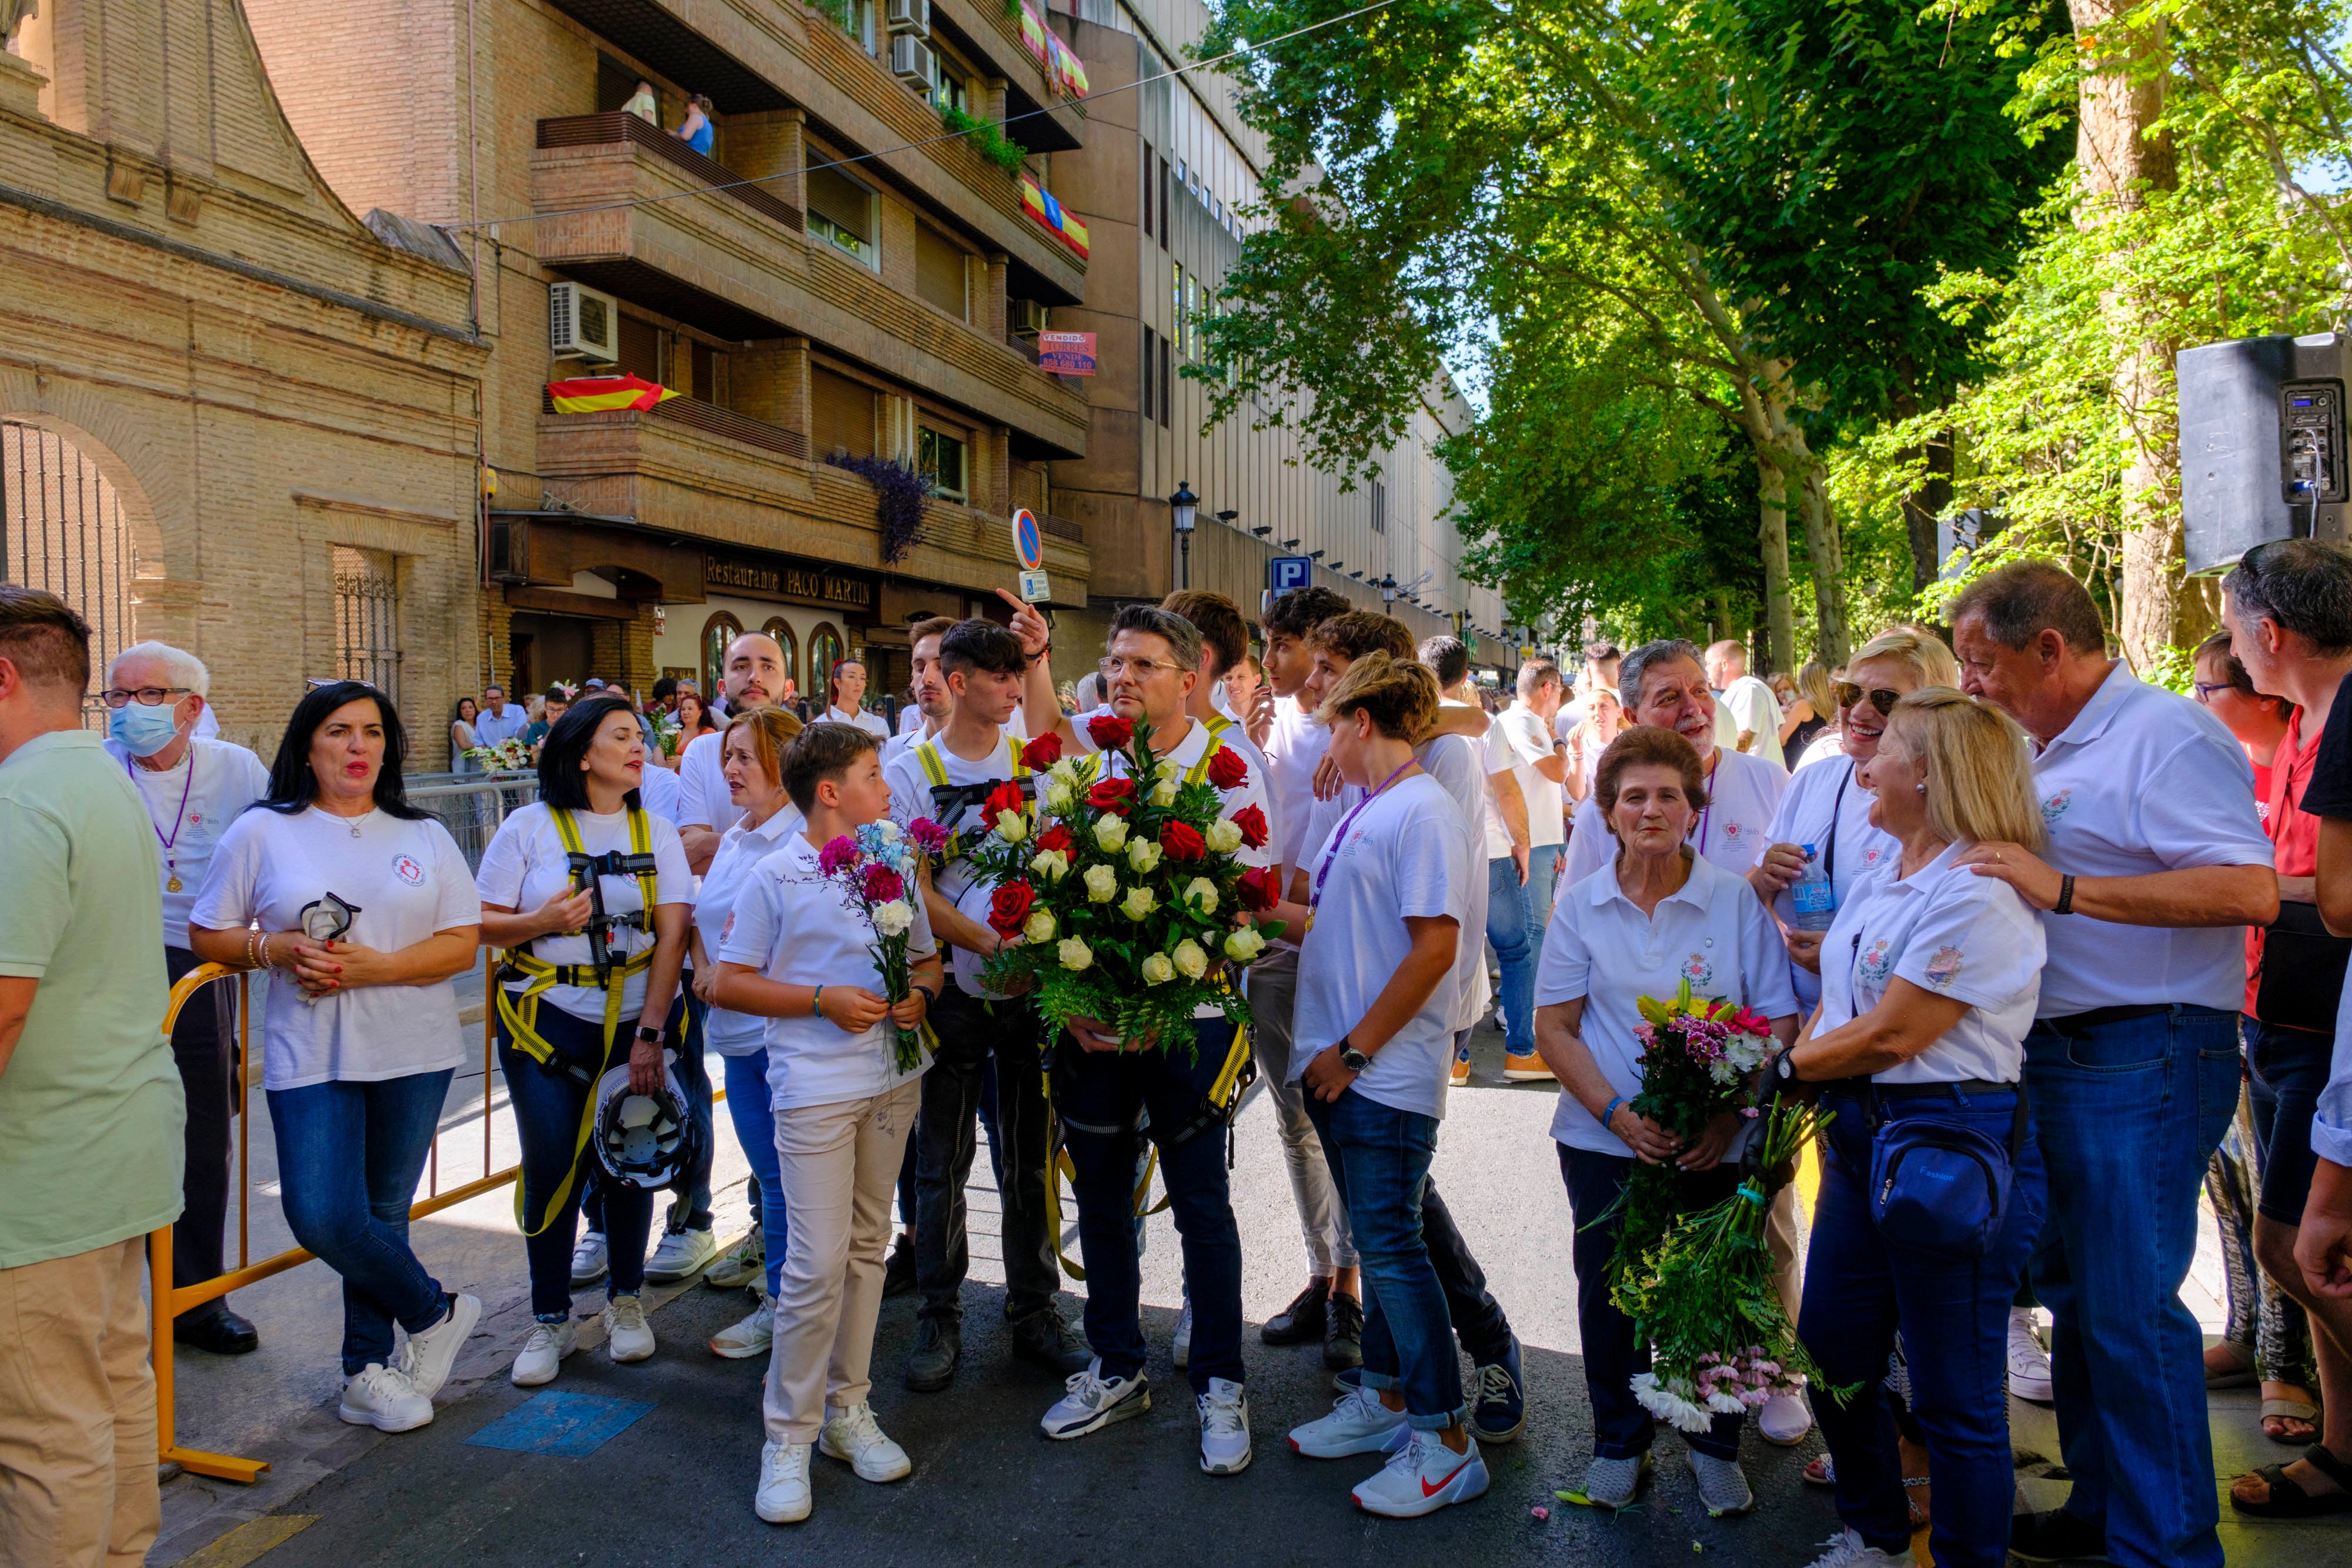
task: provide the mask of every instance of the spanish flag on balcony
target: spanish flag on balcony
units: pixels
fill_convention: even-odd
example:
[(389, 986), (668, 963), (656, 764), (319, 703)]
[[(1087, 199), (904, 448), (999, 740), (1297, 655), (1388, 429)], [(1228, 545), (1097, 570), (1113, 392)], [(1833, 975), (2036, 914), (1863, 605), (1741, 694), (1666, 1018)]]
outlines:
[(1053, 78), (1070, 97), (1084, 98), (1088, 92), (1088, 80), (1083, 64), (1072, 50), (1063, 44), (1057, 36), (1048, 32), (1047, 37), (1048, 68)]
[(545, 383), (555, 413), (574, 413), (626, 410), (646, 411), (668, 399), (681, 395), (677, 392), (644, 380), (631, 373), (615, 376), (583, 378)]
[(1024, 210), (1044, 226), (1054, 232), (1082, 258), (1088, 256), (1088, 230), (1081, 221), (1067, 213), (1052, 194), (1045, 191), (1024, 174), (1019, 181)]
[(1042, 65), (1049, 62), (1048, 41), (1053, 36), (1043, 18), (1024, 1), (1020, 6), (1020, 27), (1023, 43)]

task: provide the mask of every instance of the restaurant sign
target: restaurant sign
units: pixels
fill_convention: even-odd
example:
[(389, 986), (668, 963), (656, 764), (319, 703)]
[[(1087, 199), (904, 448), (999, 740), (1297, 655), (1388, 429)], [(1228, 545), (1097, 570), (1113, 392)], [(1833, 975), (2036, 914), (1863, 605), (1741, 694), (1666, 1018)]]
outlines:
[(870, 579), (832, 568), (754, 560), (709, 553), (705, 558), (705, 591), (718, 591), (871, 612), (876, 605), (876, 587)]

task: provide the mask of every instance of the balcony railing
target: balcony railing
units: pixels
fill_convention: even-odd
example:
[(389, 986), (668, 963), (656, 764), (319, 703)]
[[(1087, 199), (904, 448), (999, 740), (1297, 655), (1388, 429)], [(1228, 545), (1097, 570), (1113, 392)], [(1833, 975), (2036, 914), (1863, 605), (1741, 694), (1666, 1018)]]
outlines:
[[(652, 416), (804, 461), (809, 454), (804, 433), (762, 421), (692, 397), (683, 395), (666, 399), (646, 412)], [(542, 391), (542, 413), (555, 413), (552, 395)]]
[(763, 184), (744, 183), (744, 178), (694, 149), (688, 143), (632, 113), (617, 112), (543, 120), (538, 122), (538, 145), (541, 150), (630, 142), (668, 161), (701, 187), (725, 187), (724, 193), (796, 233), (804, 232), (803, 213), (775, 195)]

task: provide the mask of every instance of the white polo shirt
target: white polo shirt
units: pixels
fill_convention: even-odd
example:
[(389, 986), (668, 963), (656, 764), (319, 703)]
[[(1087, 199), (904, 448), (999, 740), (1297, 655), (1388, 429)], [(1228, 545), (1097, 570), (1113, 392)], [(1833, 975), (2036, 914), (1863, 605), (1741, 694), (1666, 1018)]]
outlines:
[(876, 737), (878, 741), (887, 740), (892, 733), (889, 725), (880, 715), (862, 709), (850, 713), (829, 706), (818, 721), (848, 724), (865, 730)]
[(643, 770), (639, 788), (640, 802), (648, 812), (677, 826), (680, 812), (684, 808), (684, 786), (678, 771), (648, 763)]
[(1328, 749), (1329, 730), (1303, 711), (1297, 698), (1278, 697), (1264, 752), (1267, 761), (1274, 837), (1282, 867), (1295, 870), (1320, 841), (1305, 841), (1314, 813), (1313, 774)]
[[(2254, 808), (2251, 767), (2240, 744), (2199, 704), (2138, 680), (2120, 660), (2087, 705), (2034, 761), (2035, 784), (2050, 841), (2044, 859), (2062, 873), (2088, 877), (2140, 875), (2189, 867), (2274, 864), (2273, 850)], [(2113, 1006), (2185, 1004), (2235, 1010), (2242, 1004), (2246, 977), (2243, 926), (2171, 928), (2114, 924), (2078, 914), (2042, 914), (2049, 956), (2040, 998), (2040, 1017), (2057, 1018)]]
[(1718, 747), (1727, 752), (1736, 751), (1740, 731), (1751, 731), (1753, 737), (1748, 755), (1769, 760), (1776, 766), (1785, 766), (1778, 732), (1781, 716), (1778, 702), (1769, 686), (1755, 675), (1744, 675), (1715, 695), (1716, 730)]
[(1792, 774), (1822, 762), (1840, 758), (1844, 755), (1843, 737), (1837, 725), (1833, 721), (1813, 738), (1792, 767)]
[[(1219, 791), (1221, 816), (1230, 817), (1248, 806), (1256, 806), (1268, 823), (1268, 842), (1258, 848), (1243, 847), (1235, 852), (1234, 859), (1245, 868), (1276, 865), (1280, 818), (1266, 786), (1271, 767), (1238, 722), (1223, 730), (1221, 744), (1242, 758), (1247, 770), (1242, 781), (1231, 789)], [(1184, 737), (1166, 756), (1188, 770), (1208, 754), (1211, 735), (1206, 726), (1196, 720), (1190, 723)], [(1105, 706), (1070, 719), (1082, 755), (1099, 751), (1087, 730), (1087, 721), (1097, 716), (1116, 716), (1112, 709)], [(1129, 770), (1124, 750), (1106, 765), (1109, 777), (1124, 777)]]
[[(755, 967), (770, 980), (794, 985), (854, 986), (884, 996), (884, 983), (871, 954), (878, 940), (861, 905), (820, 870), (819, 852), (803, 831), (795, 831), (755, 868), (734, 908), (732, 927), (717, 956), (723, 961)], [(898, 1071), (887, 1018), (857, 1034), (848, 1033), (823, 1016), (805, 1014), (764, 1020), (772, 1106), (778, 1112), (879, 1096), (929, 1070), (929, 1052), (908, 1071)], [(917, 961), (935, 949), (923, 903), (915, 897), (908, 952)]]
[[(884, 778), (890, 789), (890, 818), (903, 828), (920, 818), (931, 819), (960, 835), (980, 823), (980, 807), (968, 806), (950, 821), (938, 814), (931, 792), (933, 782), (924, 768), (919, 743), (901, 747), (884, 767)], [(1000, 729), (994, 748), (976, 763), (960, 757), (934, 736), (926, 742), (934, 746), (948, 782), (959, 786), (1013, 779), (1014, 740)], [(934, 873), (933, 888), (967, 918), (986, 925), (994, 885), (976, 880), (968, 860), (959, 858)], [(998, 999), (1002, 995), (983, 987), (980, 978), (985, 959), (964, 947), (950, 946), (947, 952), (949, 969), (959, 988), (970, 996)]]
[[(1810, 844), (1831, 876), (1838, 910), (1845, 908), (1855, 887), (1882, 866), (1899, 861), (1900, 846), (1893, 837), (1870, 823), (1868, 813), (1875, 796), (1858, 782), (1853, 760), (1840, 755), (1830, 764), (1792, 774), (1757, 856), (1775, 843)], [(1821, 976), (1791, 964), (1791, 977), (1801, 1006), (1808, 1011), (1822, 996)], [(1774, 900), (1771, 910), (1785, 925), (1795, 928), (1796, 914), (1792, 891), (1785, 888)]]
[[(1629, 1099), (1642, 1089), (1639, 998), (1674, 998), (1685, 979), (1697, 998), (1726, 999), (1776, 1019), (1797, 1012), (1784, 945), (1769, 915), (1744, 877), (1693, 854), (1687, 881), (1647, 915), (1622, 893), (1612, 860), (1557, 896), (1536, 977), (1535, 1004), (1539, 1008), (1584, 999), (1580, 1035), (1614, 1092)], [(1633, 1151), (1563, 1087), (1558, 1097), (1550, 1134), (1563, 1145), (1629, 1158)], [(1736, 1158), (1738, 1139), (1724, 1157)]]
[[(694, 908), (694, 923), (706, 956), (715, 965), (732, 925), (735, 908), (758, 865), (779, 848), (787, 835), (799, 832), (806, 826), (800, 810), (787, 802), (757, 828), (742, 821), (727, 830), (700, 883)], [(750, 1056), (763, 1050), (766, 1019), (710, 1006), (706, 1013), (705, 1038), (722, 1056)]]
[[(1771, 841), (1769, 831), (1790, 777), (1777, 765), (1759, 758), (1718, 747), (1717, 766), (1707, 786), (1710, 803), (1695, 820), (1687, 841), (1706, 860), (1744, 877)], [(1596, 792), (1579, 804), (1559, 880), (1563, 886), (1580, 882), (1615, 860), (1618, 845), (1607, 828)]]
[(734, 824), (741, 813), (733, 804), (720, 766), (721, 734), (712, 733), (696, 737), (681, 755), (677, 771), (680, 786), (677, 818), (672, 820), (678, 826), (696, 825), (720, 831)]
[(1563, 785), (1545, 778), (1534, 765), (1555, 756), (1550, 727), (1538, 714), (1517, 703), (1496, 717), (1493, 729), (1511, 749), (1514, 772), (1525, 799), (1529, 821), (1531, 846), (1538, 848), (1560, 844), (1566, 838)]

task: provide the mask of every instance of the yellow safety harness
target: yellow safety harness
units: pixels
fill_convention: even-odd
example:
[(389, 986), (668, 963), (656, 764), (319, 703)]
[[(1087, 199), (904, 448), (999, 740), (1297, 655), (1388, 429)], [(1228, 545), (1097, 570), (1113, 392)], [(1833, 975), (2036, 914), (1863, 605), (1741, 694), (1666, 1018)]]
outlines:
[[(588, 1080), (592, 1091), (584, 1104), (571, 1166), (534, 1224), (527, 1217), (523, 1182), (515, 1182), (516, 1221), (526, 1237), (539, 1235), (564, 1206), (593, 1134), (595, 1113), (593, 1086), (612, 1066), (626, 982), (650, 968), (656, 947), (649, 946), (630, 957), (606, 966), (601, 977), (594, 963), (551, 965), (520, 946), (501, 950), (495, 1002), (513, 1047), (543, 1067), (553, 1067), (556, 1052), (536, 1030), (541, 996), (556, 985), (604, 988), (605, 995), (602, 1061)], [(627, 813), (631, 846), (625, 871), (638, 882), (643, 906), (633, 923), (644, 930), (656, 904), (649, 817), (640, 807)], [(607, 857), (588, 856), (571, 811), (551, 806), (549, 814), (581, 891), (594, 891)], [(528, 982), (520, 991), (509, 990), (503, 982), (519, 977)], [(591, 940), (604, 940), (603, 932), (594, 932)]]

